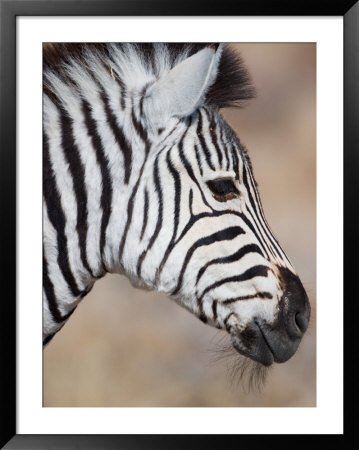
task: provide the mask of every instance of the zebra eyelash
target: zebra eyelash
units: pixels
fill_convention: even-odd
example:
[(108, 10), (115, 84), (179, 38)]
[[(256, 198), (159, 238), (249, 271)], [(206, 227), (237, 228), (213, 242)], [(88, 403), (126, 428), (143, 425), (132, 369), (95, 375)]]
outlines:
[(208, 180), (206, 183), (212, 193), (213, 197), (220, 202), (224, 202), (239, 197), (239, 192), (237, 188), (233, 179), (229, 178), (217, 178), (219, 179)]

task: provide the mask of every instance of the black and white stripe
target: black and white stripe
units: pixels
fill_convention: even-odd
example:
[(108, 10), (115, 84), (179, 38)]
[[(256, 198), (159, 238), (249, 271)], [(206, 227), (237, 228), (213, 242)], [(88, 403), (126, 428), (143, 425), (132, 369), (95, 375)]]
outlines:
[[(136, 284), (166, 292), (204, 321), (223, 329), (232, 330), (233, 316), (237, 317), (239, 330), (253, 315), (274, 321), (284, 289), (278, 267), (294, 271), (266, 222), (247, 154), (237, 137), (218, 112), (220, 107), (241, 103), (253, 94), (247, 74), (239, 57), (221, 46), (166, 44), (99, 44), (57, 45), (44, 47), (44, 120), (43, 124), (44, 204), (44, 344), (59, 330), (97, 279), (107, 272), (124, 272)], [(209, 184), (220, 180), (233, 185), (231, 195), (212, 193)], [(232, 65), (230, 80), (222, 71)]]

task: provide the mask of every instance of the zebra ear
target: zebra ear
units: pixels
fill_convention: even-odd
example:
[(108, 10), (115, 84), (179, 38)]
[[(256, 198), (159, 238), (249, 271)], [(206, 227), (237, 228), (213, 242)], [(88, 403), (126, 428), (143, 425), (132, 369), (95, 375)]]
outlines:
[(216, 49), (211, 47), (206, 47), (177, 65), (153, 84), (147, 91), (144, 106), (144, 111), (146, 116), (153, 128), (158, 128), (163, 126), (167, 120), (173, 117), (179, 118), (189, 116), (199, 107), (203, 104), (207, 91), (214, 82), (216, 78), (223, 45), (221, 44)]

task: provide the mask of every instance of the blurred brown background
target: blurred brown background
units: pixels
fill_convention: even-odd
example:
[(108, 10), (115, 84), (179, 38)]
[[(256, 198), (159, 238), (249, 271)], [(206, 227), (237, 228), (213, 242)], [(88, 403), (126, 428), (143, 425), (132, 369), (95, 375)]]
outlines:
[(257, 97), (243, 110), (224, 110), (223, 114), (249, 151), (267, 219), (274, 233), (291, 260), (307, 290), (312, 307), (311, 324), (297, 353), (288, 362), (271, 368), (263, 392), (246, 393), (238, 386), (230, 383), (225, 360), (214, 362), (214, 351), (222, 333), (204, 324), (165, 296), (133, 288), (124, 276), (108, 275), (97, 283), (91, 293), (85, 298), (69, 321), (44, 351), (43, 366), (43, 406), (50, 406), (243, 406), (316, 406), (316, 218), (316, 44), (233, 44), (243, 57), (258, 91)]

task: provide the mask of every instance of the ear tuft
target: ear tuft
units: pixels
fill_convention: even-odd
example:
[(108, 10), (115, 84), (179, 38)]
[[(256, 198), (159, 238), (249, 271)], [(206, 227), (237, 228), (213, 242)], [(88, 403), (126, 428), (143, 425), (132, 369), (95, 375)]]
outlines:
[(164, 125), (168, 119), (175, 117), (182, 118), (190, 115), (204, 103), (205, 97), (208, 90), (215, 81), (217, 76), (219, 62), (222, 54), (223, 45), (221, 43), (217, 48), (207, 47), (186, 59), (173, 68), (166, 74), (159, 79), (148, 89), (144, 103), (144, 111), (150, 123), (153, 127), (158, 128)]

